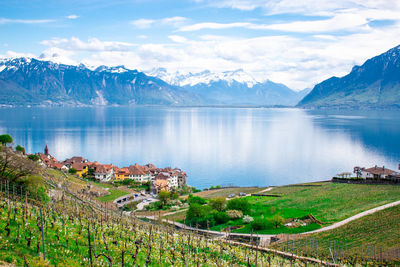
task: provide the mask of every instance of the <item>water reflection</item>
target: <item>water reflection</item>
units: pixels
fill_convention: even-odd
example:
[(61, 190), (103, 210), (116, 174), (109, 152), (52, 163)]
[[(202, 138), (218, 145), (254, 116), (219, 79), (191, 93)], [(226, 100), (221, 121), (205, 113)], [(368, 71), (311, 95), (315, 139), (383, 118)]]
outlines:
[(306, 111), (294, 109), (255, 109), (201, 108), (59, 108), (1, 109), (0, 132), (8, 132), (14, 136), (16, 143), (24, 145), (30, 152), (41, 151), (47, 143), (51, 151), (58, 159), (79, 155), (105, 163), (112, 163), (122, 166), (137, 162), (142, 165), (151, 162), (159, 166), (180, 167), (188, 172), (190, 184), (199, 187), (221, 184), (250, 185), (273, 185), (327, 179), (338, 172), (351, 170), (354, 165), (368, 166), (378, 164), (392, 167), (396, 165), (399, 154), (399, 118), (398, 114), (389, 113), (381, 114), (359, 114), (323, 111)]

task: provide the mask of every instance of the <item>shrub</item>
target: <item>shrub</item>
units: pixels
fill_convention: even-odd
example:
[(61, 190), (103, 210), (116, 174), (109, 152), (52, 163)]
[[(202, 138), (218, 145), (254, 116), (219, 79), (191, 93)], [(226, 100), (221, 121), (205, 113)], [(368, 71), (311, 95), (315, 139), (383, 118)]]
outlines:
[(25, 148), (19, 145), (17, 145), (15, 149), (17, 151), (22, 152), (25, 156)]
[(188, 198), (188, 203), (191, 204), (198, 204), (202, 205), (206, 203), (207, 202), (206, 199), (203, 198), (198, 196), (194, 196), (190, 195)]
[(226, 206), (226, 198), (220, 197), (216, 198), (214, 198), (210, 200), (210, 203), (209, 203), (212, 208), (218, 211), (222, 211), (225, 210)]
[(40, 158), (36, 155), (32, 154), (28, 156), (29, 159), (33, 161), (38, 161), (39, 159)]
[(243, 217), (243, 212), (239, 210), (230, 210), (226, 211), (226, 212), (230, 219), (238, 219)]
[(253, 217), (249, 216), (250, 215), (245, 215), (243, 218), (243, 223), (247, 224), (253, 222), (254, 221)]
[(217, 224), (223, 224), (230, 220), (230, 218), (227, 213), (222, 211), (219, 211), (214, 213), (214, 219)]
[(278, 214), (276, 214), (276, 215), (269, 219), (270, 223), (276, 228), (277, 228), (283, 225), (285, 221), (285, 219), (281, 216)]
[(196, 203), (194, 203), (189, 206), (188, 212), (187, 210), (186, 215), (186, 224), (191, 225), (194, 227), (198, 226), (203, 228), (208, 226), (210, 227), (215, 225), (215, 221), (214, 216), (211, 212), (211, 207), (207, 205), (203, 205)]
[(165, 190), (161, 190), (158, 194), (158, 197), (163, 206), (167, 204), (168, 203), (171, 196), (171, 193), (170, 192)]
[(69, 173), (73, 175), (77, 173), (77, 170), (73, 168), (71, 168), (68, 170), (68, 174)]
[(228, 201), (227, 205), (227, 209), (230, 210), (239, 210), (243, 212), (244, 214), (248, 214), (250, 210), (250, 204), (246, 198), (236, 198), (229, 201)]
[(267, 227), (267, 221), (262, 218), (257, 218), (252, 222), (251, 223), (251, 228), (254, 230), (265, 230)]

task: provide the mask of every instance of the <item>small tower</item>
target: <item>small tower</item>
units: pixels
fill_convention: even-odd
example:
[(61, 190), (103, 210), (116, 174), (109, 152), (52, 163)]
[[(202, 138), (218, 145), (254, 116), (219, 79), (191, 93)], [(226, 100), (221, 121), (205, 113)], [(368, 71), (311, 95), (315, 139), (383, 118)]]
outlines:
[(49, 155), (49, 150), (47, 144), (46, 145), (46, 146), (44, 150), (44, 154), (47, 155)]

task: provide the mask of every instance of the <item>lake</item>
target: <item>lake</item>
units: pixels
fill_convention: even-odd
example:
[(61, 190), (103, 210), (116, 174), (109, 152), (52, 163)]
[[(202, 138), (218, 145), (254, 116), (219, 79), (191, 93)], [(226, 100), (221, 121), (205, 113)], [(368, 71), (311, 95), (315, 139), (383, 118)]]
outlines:
[(188, 183), (193, 186), (203, 188), (213, 185), (266, 186), (312, 181), (327, 180), (339, 172), (352, 171), (354, 166), (365, 166), (384, 165), (395, 170), (400, 159), (400, 111), (310, 111), (297, 109), (241, 108), (187, 108), (153, 107), (98, 107), (96, 108), (0, 108), (0, 133), (7, 133), (13, 136), (15, 144), (21, 144), (30, 153), (42, 151), (47, 143), (51, 154), (60, 160), (77, 155), (106, 164), (111, 163), (121, 167), (136, 163), (143, 164), (152, 163), (159, 167), (178, 167), (188, 172)]

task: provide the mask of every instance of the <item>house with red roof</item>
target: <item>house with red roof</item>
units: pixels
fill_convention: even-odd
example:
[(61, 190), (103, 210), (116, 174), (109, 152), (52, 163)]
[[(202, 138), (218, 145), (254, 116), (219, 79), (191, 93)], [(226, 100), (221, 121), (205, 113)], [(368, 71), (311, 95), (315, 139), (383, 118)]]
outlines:
[(384, 167), (386, 166), (380, 167), (379, 168), (376, 164), (374, 167), (370, 168), (360, 168), (359, 171), (360, 177), (366, 179), (386, 179), (390, 177), (391, 175), (395, 175), (397, 172), (387, 168)]

